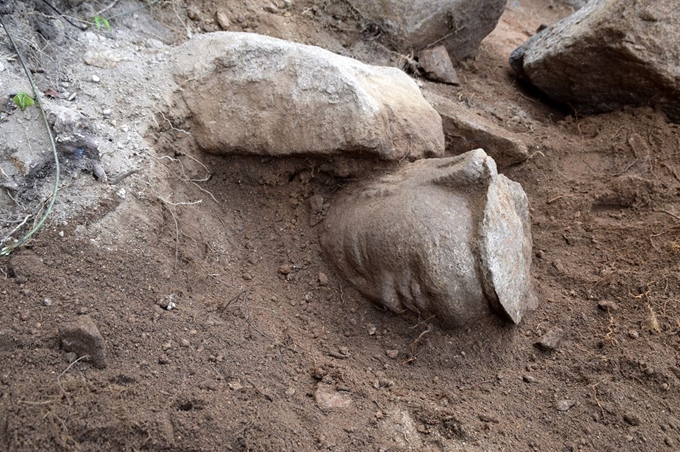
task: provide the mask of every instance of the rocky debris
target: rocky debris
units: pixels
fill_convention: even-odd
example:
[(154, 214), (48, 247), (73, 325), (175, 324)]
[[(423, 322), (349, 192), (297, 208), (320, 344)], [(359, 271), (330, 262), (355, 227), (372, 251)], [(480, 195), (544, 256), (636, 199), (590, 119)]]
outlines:
[(404, 53), (408, 53), (412, 50), (420, 50), (436, 42), (443, 44), (454, 61), (458, 61), (470, 55), (476, 50), (483, 38), (495, 28), (505, 8), (506, 0), (416, 0), (412, 1), (390, 0), (367, 1), (363, 0), (350, 0), (349, 3), (366, 19), (376, 24), (382, 32), (386, 33), (390, 42)]
[(536, 383), (536, 378), (530, 375), (526, 374), (527, 375), (523, 375), (522, 380), (527, 383), (531, 384)]
[(624, 414), (623, 418), (625, 422), (632, 426), (636, 426), (640, 425), (641, 421), (639, 416), (635, 413), (629, 412), (625, 414)]
[(9, 275), (15, 278), (15, 282), (19, 284), (25, 283), (32, 279), (38, 280), (46, 277), (50, 270), (45, 265), (40, 257), (31, 251), (22, 251), (16, 254), (12, 254), (9, 263)]
[(534, 346), (544, 351), (548, 352), (552, 352), (558, 349), (561, 343), (562, 339), (564, 335), (564, 331), (560, 328), (557, 327), (550, 330), (546, 333), (540, 337), (538, 341), (534, 343)]
[(91, 362), (96, 368), (104, 368), (107, 366), (105, 342), (93, 320), (87, 315), (78, 317), (72, 322), (58, 329), (61, 339), (62, 348), (67, 352), (73, 352), (79, 357), (88, 356), (87, 361)]
[(532, 37), (511, 54), (510, 63), (516, 73), (559, 102), (567, 103), (582, 113), (606, 112), (628, 105), (643, 106), (656, 105), (675, 121), (680, 121), (680, 13), (676, 0), (666, 0), (638, 2), (633, 0), (592, 0), (576, 12)]
[(314, 395), (317, 406), (324, 411), (332, 411), (349, 407), (352, 402), (351, 396), (347, 393), (338, 391), (330, 385), (322, 384), (318, 384), (317, 389)]
[(479, 149), (456, 157), (424, 160), (405, 165), (396, 172), (350, 189), (333, 202), (326, 218), (321, 236), (322, 248), (339, 273), (371, 300), (395, 312), (410, 311), (435, 314), (449, 327), (461, 326), (486, 315), (493, 309), (508, 316), (513, 322), (518, 323), (526, 311), (535, 307), (536, 300), (532, 293), (530, 280), (531, 238), (527, 199), (520, 185), (497, 173), (495, 162), (483, 150)]
[(399, 355), (399, 351), (395, 349), (388, 349), (387, 351), (386, 349), (386, 354), (388, 357), (392, 359), (396, 359)]
[(610, 313), (618, 311), (619, 308), (617, 303), (613, 301), (609, 300), (603, 300), (599, 302), (598, 303), (598, 307), (599, 309)]
[(438, 46), (433, 48), (429, 48), (421, 51), (418, 55), (418, 63), (424, 74), (428, 79), (448, 84), (459, 85), (459, 80), (450, 58), (448, 52), (444, 46)]
[(458, 154), (479, 148), (483, 149), (502, 167), (521, 162), (528, 158), (528, 149), (521, 138), (514, 133), (496, 124), (471, 110), (465, 105), (425, 90), (424, 95), (427, 101), (435, 108), (442, 118), (443, 127), (447, 142), (447, 151)]
[(186, 113), (199, 147), (207, 151), (220, 154), (251, 154), (276, 156), (349, 154), (364, 157), (377, 157), (387, 160), (441, 156), (444, 151), (444, 138), (439, 115), (424, 99), (414, 81), (397, 68), (370, 66), (349, 58), (337, 55), (323, 49), (250, 33), (217, 32), (198, 36), (172, 51), (170, 70), (180, 87), (177, 102), (186, 104)]
[(561, 412), (567, 411), (574, 406), (576, 402), (572, 400), (561, 400), (556, 403), (555, 408), (559, 411), (563, 411)]

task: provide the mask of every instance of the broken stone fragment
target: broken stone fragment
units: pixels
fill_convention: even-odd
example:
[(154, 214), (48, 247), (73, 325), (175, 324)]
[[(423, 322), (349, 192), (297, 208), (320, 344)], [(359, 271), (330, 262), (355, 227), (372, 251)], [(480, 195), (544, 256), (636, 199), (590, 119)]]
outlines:
[(459, 85), (459, 80), (445, 46), (438, 46), (433, 48), (425, 49), (418, 54), (418, 62), (426, 77), (431, 80), (454, 85)]
[(506, 0), (413, 0), (409, 1), (397, 0), (349, 0), (350, 4), (367, 20), (373, 22), (381, 32), (387, 35), (387, 39), (403, 53), (407, 54), (413, 50), (418, 51), (436, 42), (443, 44), (449, 52), (452, 59), (458, 61), (470, 55), (476, 50), (483, 38), (495, 28), (505, 8)]
[(404, 166), (394, 173), (351, 189), (333, 202), (326, 218), (321, 236), (321, 243), (326, 255), (341, 275), (370, 299), (395, 312), (411, 311), (436, 314), (445, 325), (457, 327), (481, 318), (493, 310), (503, 314), (518, 324), (527, 310), (536, 307), (530, 280), (531, 238), (527, 198), (520, 185), (498, 174), (495, 163), (483, 150), (478, 149), (456, 157), (422, 160)]
[(104, 340), (94, 322), (88, 315), (78, 317), (72, 322), (59, 329), (62, 347), (67, 352), (74, 352), (78, 357), (89, 356), (86, 360), (92, 363), (92, 365), (98, 368), (104, 368), (107, 366), (106, 351)]
[(324, 411), (332, 411), (349, 407), (352, 403), (352, 399), (348, 393), (338, 391), (330, 385), (323, 384), (319, 384), (314, 396), (318, 407)]
[(527, 159), (529, 154), (527, 146), (523, 142), (521, 137), (483, 117), (463, 104), (438, 95), (431, 92), (425, 92), (424, 95), (427, 101), (435, 108), (442, 118), (444, 133), (447, 140), (447, 151), (457, 155), (478, 148), (483, 148), (496, 162), (499, 166), (503, 167), (521, 162)]
[(643, 106), (657, 106), (675, 121), (680, 121), (680, 14), (677, 0), (591, 0), (576, 12), (530, 38), (511, 54), (510, 63), (515, 72), (555, 100), (570, 105), (581, 113), (607, 112), (626, 105)]
[(177, 93), (177, 111), (185, 110), (198, 145), (204, 150), (219, 154), (248, 154), (278, 156), (347, 154), (389, 160), (412, 159), (444, 155), (444, 137), (439, 115), (423, 98), (416, 83), (403, 72), (395, 68), (370, 66), (353, 59), (337, 55), (323, 49), (250, 33), (217, 32), (198, 36), (172, 51), (170, 70), (179, 86)]
[(557, 327), (550, 330), (540, 337), (538, 341), (534, 343), (534, 346), (544, 351), (548, 352), (552, 352), (558, 349), (562, 341), (564, 335), (564, 331), (560, 328)]

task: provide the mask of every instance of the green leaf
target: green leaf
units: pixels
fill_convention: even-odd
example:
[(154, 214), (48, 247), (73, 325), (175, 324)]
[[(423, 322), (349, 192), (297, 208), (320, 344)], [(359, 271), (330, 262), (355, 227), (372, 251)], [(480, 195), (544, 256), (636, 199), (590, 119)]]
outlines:
[(23, 111), (28, 107), (34, 105), (35, 102), (34, 99), (24, 92), (22, 91), (15, 95), (12, 99), (15, 104)]
[(106, 18), (96, 15), (98, 16), (94, 16), (94, 20), (97, 30), (101, 30), (102, 26), (103, 26), (108, 30), (112, 29), (111, 28), (109, 22)]

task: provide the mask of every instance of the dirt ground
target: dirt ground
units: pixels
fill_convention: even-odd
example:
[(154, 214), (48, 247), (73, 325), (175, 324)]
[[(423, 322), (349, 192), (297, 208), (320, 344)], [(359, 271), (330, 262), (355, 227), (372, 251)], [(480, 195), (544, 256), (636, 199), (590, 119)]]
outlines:
[[(26, 246), (0, 262), (0, 451), (219, 451), (223, 450), (456, 451), (647, 451), (680, 449), (680, 165), (679, 127), (651, 108), (626, 109), (589, 118), (549, 103), (537, 93), (517, 83), (507, 63), (509, 54), (543, 23), (550, 23), (573, 11), (564, 1), (515, 0), (474, 57), (457, 65), (462, 86), (452, 87), (421, 80), (422, 88), (455, 99), (522, 137), (532, 152), (529, 160), (500, 170), (522, 185), (530, 198), (535, 258), (532, 275), (541, 306), (516, 326), (493, 316), (460, 330), (444, 330), (432, 319), (389, 313), (376, 308), (335, 275), (320, 253), (318, 231), (327, 203), (349, 183), (390, 167), (369, 162), (210, 156), (197, 152), (184, 132), (162, 120), (146, 136), (154, 161), (113, 187), (65, 221), (53, 221)], [(230, 29), (252, 31), (316, 45), (375, 64), (399, 64), (400, 56), (382, 46), (379, 33), (342, 2), (301, 0), (274, 14), (263, 10), (264, 1), (187, 0), (160, 3), (111, 23), (128, 34), (155, 35), (166, 44), (180, 43), (190, 34), (219, 29), (214, 16), (221, 9), (232, 18)], [(98, 325), (107, 347), (108, 367), (100, 370), (61, 349), (57, 328), (85, 313)], [(543, 351), (534, 345), (543, 334), (557, 328), (564, 330), (563, 343), (554, 351)], [(336, 395), (350, 405), (324, 412), (316, 401), (320, 392)], [(127, 114), (125, 102), (113, 97), (105, 100)], [(91, 178), (79, 179), (79, 191), (99, 183)], [(129, 1), (114, 6), (115, 13), (140, 3)], [(2, 55), (11, 50), (3, 36)], [(111, 2), (94, 2), (96, 11)], [(162, 309), (172, 299), (176, 309)], [(121, 39), (119, 46), (138, 45)]]

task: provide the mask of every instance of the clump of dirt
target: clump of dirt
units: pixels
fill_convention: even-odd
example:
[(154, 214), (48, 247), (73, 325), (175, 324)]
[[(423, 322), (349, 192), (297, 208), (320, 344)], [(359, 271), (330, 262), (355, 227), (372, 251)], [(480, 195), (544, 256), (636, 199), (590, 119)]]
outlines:
[[(115, 107), (117, 123), (96, 122), (113, 147), (139, 114), (158, 115), (158, 126), (146, 134), (148, 150), (137, 147), (127, 155), (141, 170), (97, 192), (96, 203), (82, 205), (79, 214), (50, 224), (27, 247), (2, 260), (0, 327), (0, 444), (4, 450), (595, 450), (674, 450), (680, 442), (679, 365), (680, 184), (678, 127), (653, 109), (629, 109), (591, 117), (548, 104), (515, 82), (507, 63), (508, 54), (539, 26), (571, 12), (549, 0), (511, 2), (496, 31), (486, 39), (477, 55), (457, 68), (462, 81), (460, 88), (421, 81), (423, 88), (465, 103), (484, 117), (519, 134), (531, 151), (528, 161), (502, 169), (505, 175), (521, 183), (530, 198), (534, 248), (534, 284), (542, 304), (517, 327), (491, 316), (461, 330), (443, 330), (431, 319), (379, 310), (342, 281), (322, 258), (317, 231), (332, 197), (360, 179), (392, 168), (372, 162), (210, 156), (197, 152), (187, 131), (156, 111), (140, 112), (120, 101), (117, 91), (101, 101)], [(217, 27), (217, 12), (225, 8), (231, 27), (313, 43), (377, 64), (399, 64), (400, 56), (386, 50), (342, 2), (301, 1), (271, 14), (256, 0), (233, 4), (209, 1), (170, 2), (120, 18), (111, 32), (126, 53), (151, 35), (170, 34), (167, 42)], [(107, 345), (107, 368), (98, 369), (61, 350), (58, 329), (80, 314), (92, 317)], [(533, 345), (545, 334), (558, 328), (565, 332), (556, 350), (546, 351)], [(74, 188), (97, 187), (95, 180), (80, 178)], [(68, 40), (61, 53), (51, 50), (54, 59), (69, 54)], [(82, 7), (103, 8), (98, 2), (85, 2)]]

